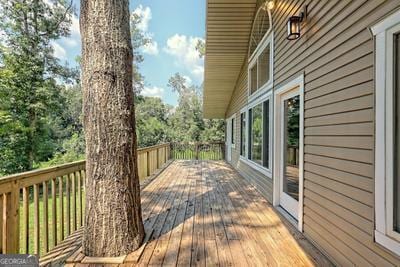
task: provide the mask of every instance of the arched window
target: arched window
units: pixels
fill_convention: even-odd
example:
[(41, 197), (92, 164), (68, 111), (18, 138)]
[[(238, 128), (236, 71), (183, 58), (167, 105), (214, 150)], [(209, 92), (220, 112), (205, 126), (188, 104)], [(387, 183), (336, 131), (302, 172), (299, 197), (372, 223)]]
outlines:
[(272, 87), (272, 68), (273, 50), (272, 21), (270, 12), (265, 3), (261, 5), (257, 11), (253, 24), (249, 44), (248, 56), (249, 60), (248, 68), (249, 86), (249, 95), (251, 99), (256, 97)]
[(259, 7), (259, 8), (256, 14), (253, 24), (250, 38), (249, 49), (249, 53), (248, 55), (250, 59), (251, 57), (257, 48), (257, 47), (261, 42), (266, 35), (270, 33), (272, 24), (271, 19), (271, 15), (269, 10), (266, 6), (266, 2)]
[(251, 166), (268, 177), (272, 178), (272, 120), (272, 91), (273, 47), (273, 36), (271, 18), (271, 14), (267, 7), (268, 1), (265, 1), (257, 11), (253, 24), (249, 43), (248, 58), (248, 102), (246, 115), (241, 115), (242, 123), (246, 129), (241, 131), (246, 134), (242, 142), (246, 142), (240, 159), (247, 161)]

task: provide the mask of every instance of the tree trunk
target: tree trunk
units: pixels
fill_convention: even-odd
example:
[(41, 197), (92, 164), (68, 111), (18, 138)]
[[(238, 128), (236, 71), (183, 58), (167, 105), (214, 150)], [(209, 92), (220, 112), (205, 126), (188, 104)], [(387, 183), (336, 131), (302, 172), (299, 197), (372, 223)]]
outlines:
[(83, 236), (83, 251), (87, 256), (104, 257), (114, 257), (124, 255), (138, 248), (142, 242), (144, 234), (140, 202), (140, 191), (137, 167), (135, 123), (132, 80), (132, 64), (133, 56), (130, 35), (130, 23), (129, 4), (128, 0), (81, 0), (81, 7), (80, 24), (82, 39), (82, 77), (84, 124), (86, 144), (86, 173), (87, 179), (86, 194), (85, 228)]

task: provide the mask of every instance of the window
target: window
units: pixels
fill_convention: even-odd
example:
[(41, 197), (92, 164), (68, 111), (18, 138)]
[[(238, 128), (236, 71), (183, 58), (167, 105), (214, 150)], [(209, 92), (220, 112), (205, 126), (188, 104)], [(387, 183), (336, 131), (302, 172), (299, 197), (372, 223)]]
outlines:
[(376, 241), (398, 255), (400, 255), (400, 170), (399, 166), (400, 160), (400, 56), (400, 10), (372, 27), (372, 31), (375, 36), (376, 46), (376, 55), (375, 78), (376, 82), (375, 95), (376, 99), (375, 138), (375, 239)]
[(245, 156), (246, 140), (246, 114), (244, 111), (242, 114), (241, 112), (240, 122), (241, 120), (240, 129), (240, 154), (241, 156)]
[(273, 39), (271, 15), (268, 9), (261, 7), (257, 12), (253, 23), (249, 46), (249, 57), (248, 74), (249, 92), (250, 100), (254, 99), (261, 95), (265, 91), (272, 88), (272, 69), (273, 47)]
[(269, 64), (270, 66), (270, 44), (268, 44), (260, 55), (258, 61), (258, 88), (260, 88), (266, 84), (269, 81), (270, 77)]
[(254, 55), (249, 64), (249, 88), (250, 88), (249, 92), (250, 98), (255, 98), (264, 92), (272, 87), (272, 53), (271, 49), (272, 43), (272, 33), (262, 44), (261, 42), (260, 46), (259, 51)]
[(248, 147), (248, 159), (257, 164), (269, 170), (270, 164), (269, 156), (270, 150), (270, 127), (269, 123), (270, 119), (269, 117), (270, 111), (269, 99), (265, 101), (257, 104), (249, 109), (249, 123), (248, 134), (249, 138)]
[(234, 141), (235, 133), (235, 120), (234, 116), (231, 120), (231, 144), (235, 144), (235, 139)]
[(257, 85), (257, 65), (254, 65), (250, 70), (250, 86), (251, 94), (255, 93), (256, 92), (258, 88)]

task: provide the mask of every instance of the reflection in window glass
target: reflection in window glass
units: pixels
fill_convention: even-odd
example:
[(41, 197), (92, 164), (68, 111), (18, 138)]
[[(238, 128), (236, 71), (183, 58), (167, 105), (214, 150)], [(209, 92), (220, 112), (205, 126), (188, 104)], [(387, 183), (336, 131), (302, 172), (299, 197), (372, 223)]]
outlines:
[(269, 101), (265, 101), (263, 104), (263, 150), (262, 148), (263, 154), (262, 159), (264, 167), (269, 168)]
[(257, 64), (255, 64), (250, 70), (250, 77), (251, 81), (250, 79), (251, 94), (253, 94), (256, 90), (257, 92)]
[(252, 109), (251, 131), (251, 141), (250, 145), (251, 153), (251, 160), (261, 165), (262, 165), (262, 103), (260, 103)]
[(243, 156), (245, 155), (246, 136), (245, 134), (246, 126), (246, 114), (242, 112), (241, 117), (240, 135), (241, 141), (240, 155)]
[(394, 37), (394, 53), (395, 57), (394, 62), (394, 95), (395, 103), (394, 101), (395, 113), (395, 131), (394, 160), (395, 172), (393, 176), (394, 178), (394, 206), (394, 230), (400, 233), (400, 170), (399, 166), (400, 162), (400, 107), (399, 109), (400, 97), (399, 89), (400, 81), (400, 34), (396, 34)]
[(270, 71), (269, 67), (270, 61), (270, 45), (269, 43), (260, 55), (258, 59), (258, 88), (260, 88), (268, 82), (270, 78)]
[(249, 110), (249, 115), (248, 120), (249, 124), (248, 139), (249, 137), (248, 145), (248, 158), (254, 162), (264, 167), (269, 168), (269, 117), (269, 99), (257, 105)]
[(298, 201), (299, 187), (299, 150), (300, 130), (299, 126), (300, 118), (300, 100), (299, 96), (296, 96), (284, 101), (284, 164), (284, 168), (283, 191)]

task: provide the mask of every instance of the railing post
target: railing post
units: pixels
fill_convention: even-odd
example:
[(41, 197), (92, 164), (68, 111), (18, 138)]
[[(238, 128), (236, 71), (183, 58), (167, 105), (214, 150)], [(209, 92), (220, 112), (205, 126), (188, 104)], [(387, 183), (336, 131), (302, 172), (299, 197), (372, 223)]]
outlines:
[(195, 159), (198, 160), (199, 158), (199, 144), (197, 141), (195, 144)]
[(3, 207), (2, 211), (3, 223), (2, 227), (3, 233), (3, 241), (2, 239), (3, 247), (3, 254), (19, 254), (19, 244), (19, 185), (17, 180), (12, 183), (12, 188), (11, 192), (3, 195)]

